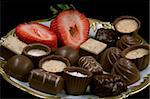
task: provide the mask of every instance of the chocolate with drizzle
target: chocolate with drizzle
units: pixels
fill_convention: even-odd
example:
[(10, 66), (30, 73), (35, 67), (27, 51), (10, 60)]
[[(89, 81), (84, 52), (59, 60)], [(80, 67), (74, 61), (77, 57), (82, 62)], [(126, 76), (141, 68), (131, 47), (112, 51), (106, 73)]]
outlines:
[(91, 72), (95, 74), (102, 74), (103, 72), (103, 70), (100, 64), (101, 63), (98, 63), (94, 57), (90, 56), (84, 56), (80, 58), (78, 62), (79, 66), (81, 66), (81, 67), (86, 69)]
[(64, 86), (64, 81), (62, 77), (55, 74), (50, 73), (45, 71), (42, 69), (34, 69), (33, 71), (32, 69), (29, 79), (29, 84), (31, 87), (36, 89), (47, 93), (56, 94), (60, 92), (60, 90), (61, 92)]

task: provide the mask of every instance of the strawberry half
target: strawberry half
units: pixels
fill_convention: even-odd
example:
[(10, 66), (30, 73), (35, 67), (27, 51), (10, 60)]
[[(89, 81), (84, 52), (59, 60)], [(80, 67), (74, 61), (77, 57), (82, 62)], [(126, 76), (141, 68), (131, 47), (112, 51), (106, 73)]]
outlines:
[(85, 16), (85, 15), (76, 10), (65, 10), (58, 14), (58, 15), (52, 22), (50, 26), (50, 29), (54, 31), (57, 35), (58, 39), (62, 45), (67, 45), (72, 47), (76, 49), (79, 49), (79, 47), (82, 43), (88, 39), (89, 25), (90, 25), (88, 20)]
[(41, 43), (49, 46), (55, 48), (57, 48), (57, 37), (55, 33), (53, 31), (49, 30), (49, 27), (43, 25), (38, 23), (23, 23), (25, 24), (21, 24), (16, 27), (16, 34), (19, 39), (27, 43)]

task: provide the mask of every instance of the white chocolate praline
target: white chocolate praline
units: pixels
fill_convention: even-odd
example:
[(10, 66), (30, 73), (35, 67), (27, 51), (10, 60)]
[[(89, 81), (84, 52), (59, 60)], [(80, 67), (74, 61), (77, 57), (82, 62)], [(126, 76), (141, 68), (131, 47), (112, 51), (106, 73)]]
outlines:
[(129, 59), (133, 59), (140, 58), (148, 54), (148, 50), (141, 48), (139, 48), (128, 52), (125, 57)]
[(85, 75), (79, 72), (71, 72), (67, 71), (67, 73), (73, 76), (80, 77), (87, 77), (87, 75)]
[(46, 55), (46, 52), (44, 50), (36, 49), (32, 49), (27, 52), (28, 55), (37, 56), (41, 56)]
[(137, 24), (136, 20), (132, 19), (125, 19), (118, 21), (115, 26), (118, 31), (124, 33), (130, 33), (134, 31), (138, 28), (138, 22)]
[(83, 43), (80, 47), (80, 48), (92, 53), (97, 55), (104, 50), (107, 46), (107, 44), (101, 42), (93, 39), (91, 38), (88, 39), (88, 40)]
[(63, 62), (58, 60), (50, 60), (43, 62), (42, 67), (45, 71), (56, 73), (54, 72), (62, 72), (64, 69), (65, 68), (68, 66)]

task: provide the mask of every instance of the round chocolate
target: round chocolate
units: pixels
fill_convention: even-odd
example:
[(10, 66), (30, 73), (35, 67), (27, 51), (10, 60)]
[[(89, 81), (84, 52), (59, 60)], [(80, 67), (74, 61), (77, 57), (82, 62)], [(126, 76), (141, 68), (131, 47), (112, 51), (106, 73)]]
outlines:
[(121, 56), (121, 50), (119, 48), (115, 47), (111, 47), (107, 49), (102, 53), (102, 55), (100, 57), (99, 61), (102, 66), (103, 70), (107, 72), (111, 72), (112, 68), (114, 64)]
[(8, 75), (9, 75), (19, 80), (24, 81), (28, 81), (28, 77), (30, 73), (30, 72), (33, 68), (33, 64), (31, 60), (27, 57), (22, 55), (16, 55), (12, 57), (7, 61), (6, 67), (5, 65), (4, 70)]
[(50, 72), (60, 74), (63, 72), (64, 68), (69, 67), (67, 66), (71, 66), (69, 60), (68, 59), (63, 57), (59, 55), (50, 55), (52, 56), (48, 56), (41, 59), (39, 63), (39, 67), (43, 69), (48, 72)]
[(98, 29), (98, 30), (96, 34), (95, 39), (107, 44), (109, 46), (114, 46), (116, 42), (116, 41), (118, 38), (118, 36), (117, 36), (115, 31), (111, 29), (107, 29), (102, 28)]
[(122, 50), (123, 50), (133, 45), (139, 45), (143, 42), (142, 41), (138, 39), (128, 35), (123, 35), (125, 36), (122, 36), (120, 40), (117, 41), (116, 46)]
[(69, 46), (63, 46), (65, 47), (58, 48), (55, 53), (56, 55), (60, 55), (66, 58), (70, 61), (71, 65), (75, 65), (79, 58), (79, 54), (78, 51), (77, 51), (71, 47)]
[(132, 46), (128, 48), (127, 48), (122, 52), (121, 56), (127, 59), (133, 61), (131, 62), (135, 63), (136, 67), (140, 70), (142, 70), (146, 68), (148, 66), (149, 62), (150, 52), (149, 54), (150, 50), (150, 46), (148, 45), (135, 45), (133, 46)]
[(85, 69), (86, 69), (91, 72), (95, 75), (98, 74), (102, 74), (103, 72), (103, 70), (100, 64), (101, 63), (98, 63), (94, 57), (90, 56), (84, 56), (80, 58), (78, 62), (79, 66)]
[(98, 75), (94, 76), (93, 80), (92, 80), (90, 85), (90, 89), (93, 94), (98, 96), (101, 97), (105, 97), (118, 95), (122, 92), (123, 92), (127, 90), (127, 85), (120, 76), (116, 75), (106, 74), (102, 74), (104, 75)]
[(132, 16), (122, 16), (118, 18), (113, 22), (113, 25), (116, 31), (117, 31), (122, 34), (126, 34), (135, 32), (139, 29), (141, 24), (139, 20), (136, 18)]
[(46, 45), (38, 43), (32, 43), (34, 44), (30, 44), (24, 48), (23, 53), (24, 55), (28, 57), (33, 61), (35, 68), (37, 68), (40, 60), (44, 57), (48, 56), (51, 52), (51, 48), (50, 48)]
[(131, 61), (124, 58), (119, 58), (121, 59), (117, 60), (113, 67), (112, 72), (112, 74), (116, 74), (121, 76), (127, 84), (128, 85), (132, 84), (136, 82), (140, 79), (140, 73), (135, 64), (131, 62)]

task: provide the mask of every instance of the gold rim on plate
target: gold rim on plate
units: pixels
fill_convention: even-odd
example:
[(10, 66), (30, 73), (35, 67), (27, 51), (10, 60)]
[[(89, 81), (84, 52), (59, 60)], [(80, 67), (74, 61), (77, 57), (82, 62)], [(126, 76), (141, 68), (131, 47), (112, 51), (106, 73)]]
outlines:
[[(20, 84), (19, 84), (11, 79), (10, 80), (10, 76), (5, 73), (2, 67), (3, 67), (6, 62), (7, 61), (0, 60), (0, 73), (5, 80), (14, 86), (28, 93), (37, 97), (49, 99), (57, 99), (61, 98), (61, 97), (54, 95), (46, 96), (41, 93), (41, 94), (33, 90), (29, 89), (29, 88), (24, 86)], [(106, 97), (106, 99), (118, 99), (127, 98), (127, 97), (132, 95), (141, 91), (147, 87), (150, 86), (150, 74), (149, 74), (144, 77), (144, 81), (140, 83), (141, 84), (133, 87), (129, 90), (120, 94), (121, 95), (110, 97)], [(113, 29), (113, 27), (110, 22), (103, 22), (99, 20), (95, 19), (89, 18), (90, 25), (95, 25), (95, 22), (98, 22), (104, 25), (104, 27), (111, 29)], [(14, 35), (15, 37), (14, 33), (15, 35), (15, 29), (12, 30), (8, 33), (6, 34), (8, 35), (4, 36), (4, 38), (10, 35)], [(140, 36), (136, 33), (133, 34), (133, 35), (138, 38), (142, 40), (145, 44), (147, 42)], [(44, 22), (41, 20), (37, 20), (39, 21), (35, 21), (38, 22)], [(88, 98), (92, 98), (89, 94)], [(64, 98), (64, 99), (68, 97), (66, 96), (62, 98)], [(49, 20), (46, 20), (44, 19), (45, 22)]]

